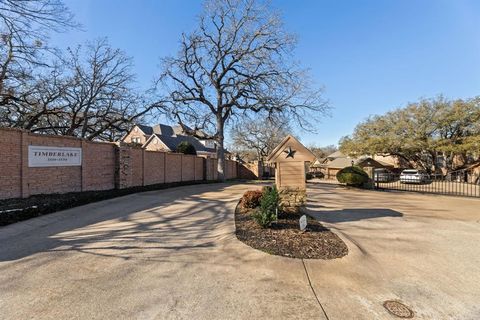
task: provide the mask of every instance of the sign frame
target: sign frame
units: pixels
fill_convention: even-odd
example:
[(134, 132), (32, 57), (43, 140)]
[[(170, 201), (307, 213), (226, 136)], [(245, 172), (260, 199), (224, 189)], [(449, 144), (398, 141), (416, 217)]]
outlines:
[(34, 168), (37, 167), (57, 167), (82, 166), (82, 148), (78, 147), (56, 147), (50, 146), (28, 145), (28, 167)]

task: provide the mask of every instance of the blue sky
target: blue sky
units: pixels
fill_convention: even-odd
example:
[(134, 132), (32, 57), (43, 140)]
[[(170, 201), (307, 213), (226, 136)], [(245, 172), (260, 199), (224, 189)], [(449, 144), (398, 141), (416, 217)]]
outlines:
[[(480, 1), (474, 0), (353, 0), (349, 1), (329, 0), (306, 0), (302, 1), (272, 0), (272, 5), (281, 11), (288, 30), (298, 35), (299, 42), (296, 57), (304, 67), (309, 68), (317, 85), (325, 86), (325, 96), (333, 107), (330, 118), (326, 118), (316, 126), (316, 133), (297, 132), (304, 143), (321, 145), (336, 144), (340, 137), (351, 133), (358, 122), (373, 114), (380, 114), (420, 98), (443, 94), (450, 98), (465, 98), (480, 95)], [(175, 0), (66, 0), (84, 30), (52, 36), (53, 43), (61, 47), (73, 46), (84, 41), (106, 36), (114, 47), (120, 48), (133, 57), (140, 87), (147, 88), (158, 71), (159, 58), (177, 53), (180, 34), (194, 29), (201, 6), (201, 1)]]

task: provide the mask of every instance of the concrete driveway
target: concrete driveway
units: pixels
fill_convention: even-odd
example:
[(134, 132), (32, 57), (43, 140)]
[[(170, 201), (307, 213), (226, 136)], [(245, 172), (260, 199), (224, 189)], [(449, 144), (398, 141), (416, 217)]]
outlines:
[(480, 224), (479, 201), (461, 199), (340, 189), (334, 185), (311, 185), (309, 210), (345, 240), (351, 251), (347, 257), (331, 261), (291, 259), (273, 256), (254, 250), (238, 241), (234, 235), (233, 210), (242, 193), (256, 186), (242, 184), (210, 184), (141, 193), (88, 205), (0, 228), (0, 319), (293, 319), (396, 319), (383, 309), (382, 302), (388, 299), (399, 299), (413, 308), (418, 319), (479, 319), (480, 311), (476, 300), (480, 295)]
[(315, 289), (330, 319), (396, 319), (387, 317), (381, 303), (386, 300), (400, 300), (414, 310), (416, 319), (480, 319), (480, 199), (469, 199), (396, 192), (385, 192), (362, 190), (349, 190), (334, 184), (309, 184), (309, 212), (342, 237), (349, 247), (349, 255), (342, 259), (331, 261), (310, 261), (306, 262)]
[(324, 314), (311, 289), (302, 261), (273, 256), (254, 250), (238, 241), (234, 235), (233, 210), (244, 191), (255, 186), (250, 185), (208, 184), (135, 194), (84, 206), (0, 228), (0, 319), (258, 319), (284, 319), (288, 318), (325, 319)]

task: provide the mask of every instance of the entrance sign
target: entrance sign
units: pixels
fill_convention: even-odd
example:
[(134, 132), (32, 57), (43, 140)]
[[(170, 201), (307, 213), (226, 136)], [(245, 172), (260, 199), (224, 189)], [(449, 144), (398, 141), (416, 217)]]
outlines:
[(310, 162), (315, 161), (315, 155), (290, 134), (282, 140), (282, 141), (272, 152), (267, 159), (268, 163), (275, 163), (275, 183), (279, 191), (280, 199), (281, 204), (284, 210), (296, 212), (303, 208), (306, 202), (306, 175)]
[(44, 167), (67, 166), (81, 166), (82, 162), (82, 148), (60, 147), (34, 146), (30, 145), (28, 148), (28, 167)]

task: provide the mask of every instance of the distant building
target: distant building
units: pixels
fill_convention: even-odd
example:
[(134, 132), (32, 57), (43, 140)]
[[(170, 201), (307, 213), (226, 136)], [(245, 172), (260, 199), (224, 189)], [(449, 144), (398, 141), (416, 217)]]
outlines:
[(381, 161), (368, 156), (363, 156), (356, 158), (344, 155), (341, 151), (337, 151), (324, 158), (318, 159), (314, 162), (310, 168), (312, 172), (322, 172), (327, 179), (332, 179), (336, 177), (337, 172), (346, 167), (354, 165), (361, 167), (367, 167), (382, 168), (393, 169), (394, 165), (393, 164)]
[(179, 144), (185, 141), (190, 143), (196, 148), (197, 155), (212, 158), (216, 158), (216, 153), (217, 149), (215, 141), (208, 139), (201, 139), (185, 134), (180, 126), (171, 126), (162, 124), (158, 124), (153, 127), (137, 124), (121, 139), (122, 142), (136, 144), (147, 150), (154, 151), (175, 152)]

